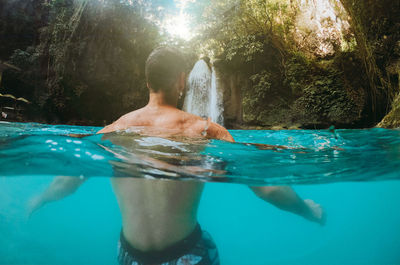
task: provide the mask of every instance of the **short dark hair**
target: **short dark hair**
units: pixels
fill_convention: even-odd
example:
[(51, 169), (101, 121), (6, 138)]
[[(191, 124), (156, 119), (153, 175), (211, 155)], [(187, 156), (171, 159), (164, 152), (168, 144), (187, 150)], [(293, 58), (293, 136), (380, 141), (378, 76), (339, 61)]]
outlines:
[(149, 84), (150, 90), (154, 92), (158, 92), (161, 90), (165, 92), (169, 92), (170, 91), (182, 72), (186, 72), (187, 69), (186, 62), (184, 55), (177, 49), (172, 47), (165, 46), (156, 48), (149, 56), (146, 62), (145, 70), (147, 83)]

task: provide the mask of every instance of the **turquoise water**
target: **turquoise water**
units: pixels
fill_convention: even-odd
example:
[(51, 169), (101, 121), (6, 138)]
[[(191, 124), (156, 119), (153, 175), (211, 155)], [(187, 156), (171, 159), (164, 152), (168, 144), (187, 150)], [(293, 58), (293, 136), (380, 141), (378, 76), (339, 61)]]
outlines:
[[(248, 131), (234, 130), (230, 132), (238, 143), (230, 143), (216, 140), (206, 141), (199, 139), (171, 138), (167, 139), (159, 137), (139, 135), (141, 128), (136, 128), (128, 131), (104, 135), (93, 135), (101, 128), (76, 126), (57, 126), (23, 123), (0, 123), (0, 159), (2, 176), (50, 176), (59, 175), (93, 177), (112, 177), (117, 170), (119, 176), (133, 177), (194, 179), (205, 181), (232, 182), (250, 184), (312, 184), (347, 181), (365, 181), (398, 179), (400, 164), (400, 130), (384, 130), (386, 129), (319, 131), (308, 130), (280, 131)], [(265, 146), (250, 145), (246, 143), (253, 143), (279, 146), (271, 151)], [(70, 134), (86, 134), (90, 136), (82, 138), (71, 137)]]
[[(157, 137), (139, 137), (135, 132), (114, 134), (102, 140), (100, 135), (80, 139), (66, 136), (71, 133), (94, 134), (99, 127), (51, 126), (35, 124), (1, 123), (0, 130), (0, 264), (116, 264), (116, 247), (121, 223), (119, 211), (107, 177), (113, 176), (113, 165), (122, 177), (129, 177), (131, 172), (135, 172), (135, 177), (159, 177), (165, 172), (169, 178), (194, 179), (209, 181), (247, 183), (269, 183), (292, 184), (297, 192), (304, 198), (310, 198), (323, 205), (328, 215), (326, 226), (321, 227), (292, 214), (280, 211), (255, 197), (245, 185), (226, 183), (208, 183), (199, 209), (199, 220), (203, 227), (212, 234), (219, 248), (222, 264), (250, 264), (400, 264), (400, 180), (400, 141), (400, 131), (379, 129), (363, 130), (311, 131), (230, 131), (237, 141), (289, 146), (294, 149), (261, 150), (256, 146), (226, 143), (218, 141), (204, 142), (185, 139), (161, 139)], [(26, 216), (26, 202), (46, 187), (54, 175), (67, 175), (93, 177), (73, 195), (61, 201), (47, 205), (28, 220)], [(157, 159), (173, 165), (184, 166), (189, 165), (206, 169), (202, 172), (190, 170), (180, 171), (174, 167), (166, 168), (145, 158)], [(178, 156), (183, 157), (185, 161), (179, 161)]]

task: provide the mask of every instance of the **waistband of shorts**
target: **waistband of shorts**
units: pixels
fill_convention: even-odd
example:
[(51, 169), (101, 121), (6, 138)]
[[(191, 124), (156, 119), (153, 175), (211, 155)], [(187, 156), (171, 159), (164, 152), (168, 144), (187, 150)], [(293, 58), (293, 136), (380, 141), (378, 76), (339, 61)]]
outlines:
[(197, 243), (201, 239), (202, 233), (201, 227), (198, 223), (194, 230), (187, 237), (176, 243), (162, 250), (142, 251), (131, 246), (127, 241), (123, 234), (123, 230), (121, 230), (120, 239), (120, 243), (123, 250), (127, 252), (133, 258), (137, 261), (141, 263), (162, 263), (174, 260), (188, 253)]

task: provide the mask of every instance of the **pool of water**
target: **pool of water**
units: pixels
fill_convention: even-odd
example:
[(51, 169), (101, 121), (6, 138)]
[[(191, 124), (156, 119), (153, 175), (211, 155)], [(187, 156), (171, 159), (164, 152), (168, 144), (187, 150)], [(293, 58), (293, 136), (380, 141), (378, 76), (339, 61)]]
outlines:
[[(59, 175), (93, 177), (113, 177), (117, 171), (119, 176), (156, 178), (193, 179), (204, 181), (229, 182), (249, 184), (312, 184), (347, 181), (365, 181), (398, 179), (400, 164), (400, 130), (373, 129), (365, 130), (340, 130), (332, 131), (324, 130), (262, 131), (252, 131), (234, 130), (230, 132), (238, 143), (231, 143), (215, 140), (208, 141), (178, 137), (165, 138), (153, 135), (159, 132), (148, 132), (147, 136), (139, 135), (141, 128), (136, 128), (121, 132), (104, 135), (94, 135), (101, 128), (76, 126), (56, 126), (27, 123), (0, 123), (0, 159), (2, 176), (50, 176)], [(76, 135), (88, 135), (77, 139)]]
[[(199, 220), (203, 228), (211, 233), (218, 246), (222, 264), (232, 265), (251, 264), (400, 264), (400, 214), (398, 210), (400, 203), (400, 152), (399, 131), (378, 129), (364, 130), (312, 131), (231, 131), (234, 138), (243, 144), (233, 144), (217, 141), (206, 142), (183, 139), (165, 139), (153, 136), (141, 137), (133, 132), (123, 132), (102, 139), (101, 135), (75, 139), (68, 134), (94, 134), (99, 127), (54, 126), (34, 124), (2, 123), (0, 130), (0, 264), (116, 264), (116, 247), (121, 227), (121, 217), (109, 181), (116, 171), (122, 172), (120, 177), (132, 177), (129, 172), (135, 172), (135, 177), (153, 178), (160, 177), (165, 173), (168, 178), (193, 179), (212, 182), (207, 184), (199, 210)], [(303, 198), (310, 198), (323, 205), (328, 215), (327, 223), (324, 227), (308, 222), (300, 217), (279, 210), (255, 197), (246, 186), (241, 184), (291, 184)], [(91, 177), (76, 193), (61, 201), (47, 205), (31, 218), (27, 219), (26, 204), (30, 198), (44, 189), (55, 175), (66, 175)], [(249, 142), (284, 146), (290, 149), (279, 148), (265, 151), (265, 146), (244, 145)], [(187, 165), (187, 170), (178, 170)], [(185, 158), (181, 162), (177, 156)], [(164, 162), (172, 166), (166, 168)]]

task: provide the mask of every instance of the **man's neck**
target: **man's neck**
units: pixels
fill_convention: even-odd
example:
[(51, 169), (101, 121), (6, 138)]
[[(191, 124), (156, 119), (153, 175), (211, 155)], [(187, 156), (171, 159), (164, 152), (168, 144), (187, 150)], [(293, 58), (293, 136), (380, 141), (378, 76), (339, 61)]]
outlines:
[(149, 101), (147, 105), (147, 106), (152, 107), (159, 107), (166, 106), (176, 108), (177, 104), (177, 101), (175, 104), (167, 101), (166, 98), (162, 92), (154, 93), (156, 92), (150, 92)]

